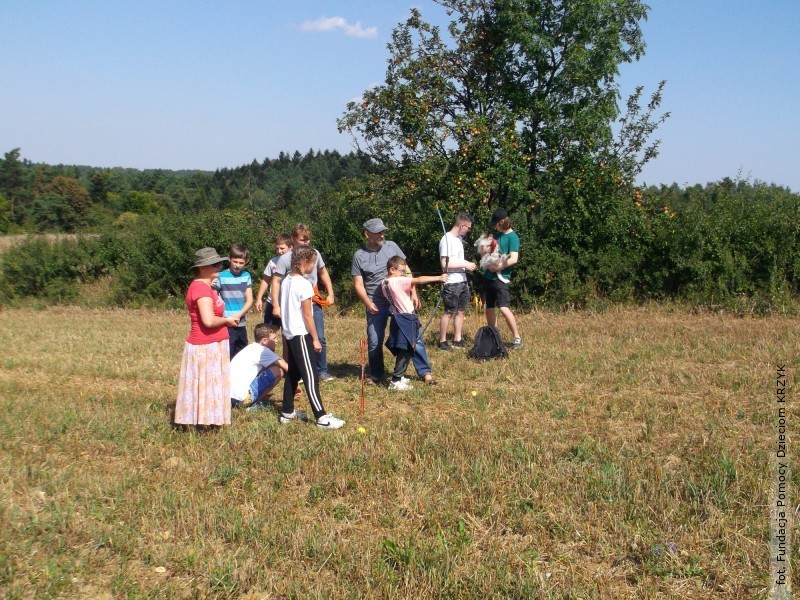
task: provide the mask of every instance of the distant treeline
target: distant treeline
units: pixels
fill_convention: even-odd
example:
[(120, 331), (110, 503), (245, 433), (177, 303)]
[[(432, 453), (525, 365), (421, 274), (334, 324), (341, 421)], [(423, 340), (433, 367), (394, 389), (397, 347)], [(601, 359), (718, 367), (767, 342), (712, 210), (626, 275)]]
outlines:
[(352, 153), (343, 155), (336, 151), (309, 151), (304, 155), (297, 151), (292, 154), (281, 152), (277, 159), (269, 159), (230, 169), (219, 169), (214, 172), (194, 171), (145, 170), (38, 164), (20, 158), (20, 149), (12, 149), (0, 161), (0, 233), (100, 231), (116, 222), (123, 223), (134, 215), (158, 214), (162, 215), (191, 214), (206, 210), (248, 210), (267, 217), (281, 211), (298, 209), (313, 210), (316, 205), (331, 201), (335, 184), (342, 179), (362, 178), (372, 171), (371, 161), (364, 156)]
[[(313, 245), (321, 250), (330, 269), (341, 307), (355, 302), (350, 275), (352, 253), (363, 241), (360, 224), (370, 217), (383, 217), (416, 272), (437, 271), (437, 245), (442, 233), (434, 198), (419, 196), (397, 205), (389, 188), (381, 188), (373, 166), (361, 155), (330, 152), (308, 152), (210, 173), (35, 165), (19, 159), (17, 150), (8, 153), (0, 168), (0, 218), (4, 232), (90, 232), (94, 235), (53, 241), (37, 235), (0, 255), (0, 301), (7, 303), (38, 298), (43, 302), (179, 305), (190, 276), (187, 270), (193, 251), (202, 246), (215, 246), (221, 253), (238, 241), (251, 249), (250, 270), (256, 282), (272, 252), (272, 237), (300, 221), (310, 224)], [(800, 195), (782, 186), (729, 179), (690, 187), (674, 185), (636, 189), (629, 199), (598, 190), (594, 196), (572, 196), (566, 188), (512, 213), (513, 226), (522, 239), (521, 260), (514, 273), (512, 296), (520, 306), (601, 307), (608, 303), (671, 300), (744, 313), (796, 310), (800, 281)], [(442, 205), (447, 229), (457, 209)], [(486, 224), (478, 222), (472, 232), (484, 231)], [(479, 291), (480, 276), (472, 278)]]

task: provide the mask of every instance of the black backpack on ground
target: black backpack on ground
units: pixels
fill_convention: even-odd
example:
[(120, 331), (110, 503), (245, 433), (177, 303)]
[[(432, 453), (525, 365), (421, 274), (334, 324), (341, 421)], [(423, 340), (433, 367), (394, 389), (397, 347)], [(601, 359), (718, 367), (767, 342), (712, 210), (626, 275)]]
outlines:
[(479, 328), (476, 334), (473, 347), (468, 351), (467, 356), (480, 360), (486, 360), (496, 358), (503, 358), (508, 357), (508, 353), (502, 342), (501, 336), (497, 328), (489, 325)]

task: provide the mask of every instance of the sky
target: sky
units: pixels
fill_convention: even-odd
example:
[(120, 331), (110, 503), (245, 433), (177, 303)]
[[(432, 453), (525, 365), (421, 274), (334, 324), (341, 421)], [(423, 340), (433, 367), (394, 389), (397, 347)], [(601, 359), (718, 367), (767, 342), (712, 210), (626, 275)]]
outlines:
[[(329, 1), (276, 2), (252, 0), (137, 0), (0, 0), (0, 153), (20, 148), (22, 157), (36, 163), (113, 167), (214, 170), (277, 157), (281, 151), (336, 150), (345, 153), (353, 149), (351, 137), (337, 132), (336, 122), (349, 102), (384, 79), (391, 31), (415, 6), (430, 23), (447, 24), (446, 12), (431, 0)], [(648, 20), (642, 24), (648, 51), (638, 63), (621, 65), (619, 81), (623, 100), (639, 84), (648, 96), (662, 79), (667, 81), (661, 109), (672, 114), (654, 137), (661, 139), (660, 156), (646, 166), (638, 183), (693, 185), (716, 181), (725, 177), (778, 184), (800, 193), (800, 117), (800, 0), (651, 0)]]

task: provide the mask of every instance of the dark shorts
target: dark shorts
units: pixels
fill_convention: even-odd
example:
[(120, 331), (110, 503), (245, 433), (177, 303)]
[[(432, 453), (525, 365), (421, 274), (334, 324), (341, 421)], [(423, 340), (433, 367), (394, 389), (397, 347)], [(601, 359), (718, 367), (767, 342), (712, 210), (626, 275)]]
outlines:
[(469, 303), (469, 290), (467, 282), (458, 282), (460, 283), (447, 284), (442, 287), (441, 292), (445, 312), (452, 314), (459, 312), (465, 312)]
[(273, 304), (270, 302), (266, 302), (264, 309), (264, 318), (263, 322), (268, 325), (271, 325), (276, 327), (281, 328), (282, 325), (281, 318), (275, 317), (273, 314)]
[(495, 308), (510, 307), (510, 296), (509, 285), (497, 279), (485, 281), (485, 308)]
[(228, 327), (229, 338), (230, 356), (231, 359), (240, 351), (248, 345), (247, 330), (246, 326), (240, 326), (238, 327)]

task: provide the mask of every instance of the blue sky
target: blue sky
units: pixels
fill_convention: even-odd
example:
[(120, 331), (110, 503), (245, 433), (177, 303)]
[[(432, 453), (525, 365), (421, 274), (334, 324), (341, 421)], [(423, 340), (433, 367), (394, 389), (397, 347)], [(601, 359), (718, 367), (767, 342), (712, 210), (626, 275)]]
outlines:
[[(430, 0), (365, 2), (308, 0), (301, 2), (227, 1), (90, 1), (0, 0), (0, 153), (20, 146), (23, 157), (35, 162), (149, 168), (213, 170), (276, 157), (280, 151), (323, 149), (351, 150), (350, 137), (337, 133), (336, 121), (349, 101), (383, 80), (391, 31), (415, 5), (429, 22), (446, 23), (444, 11)], [(644, 170), (641, 180), (647, 183), (702, 184), (728, 176), (776, 183), (800, 192), (798, 97), (800, 93), (800, 0), (652, 0), (649, 20), (643, 24), (648, 50), (640, 63), (622, 66), (620, 82), (624, 95), (640, 84), (651, 92), (662, 79), (668, 80), (662, 107), (673, 114), (656, 135), (662, 139), (661, 155)]]

